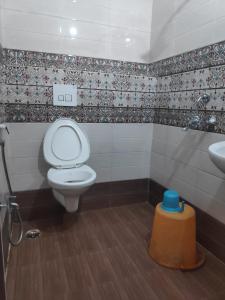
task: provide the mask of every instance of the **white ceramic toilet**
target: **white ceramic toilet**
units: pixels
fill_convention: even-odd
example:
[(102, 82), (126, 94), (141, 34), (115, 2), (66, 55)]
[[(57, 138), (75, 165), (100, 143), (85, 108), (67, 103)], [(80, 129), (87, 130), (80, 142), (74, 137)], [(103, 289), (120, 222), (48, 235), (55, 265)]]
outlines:
[(69, 212), (74, 212), (78, 209), (79, 199), (80, 195), (88, 189), (95, 182), (96, 174), (94, 170), (88, 166), (84, 164), (89, 158), (90, 154), (90, 147), (88, 138), (76, 122), (71, 119), (61, 118), (52, 123), (45, 134), (43, 145), (44, 159), (45, 157), (46, 162), (52, 166), (47, 173), (48, 183), (52, 187), (54, 196), (65, 208)]

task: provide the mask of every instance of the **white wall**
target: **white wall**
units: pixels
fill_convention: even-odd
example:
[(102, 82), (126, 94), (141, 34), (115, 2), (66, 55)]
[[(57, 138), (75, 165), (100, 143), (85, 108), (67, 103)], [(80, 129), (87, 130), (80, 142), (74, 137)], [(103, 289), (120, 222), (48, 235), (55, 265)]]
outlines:
[(151, 164), (150, 177), (159, 183), (169, 188), (176, 189), (180, 194), (184, 198), (222, 222), (225, 223), (225, 175), (218, 169), (214, 166), (209, 157), (207, 150), (210, 144), (225, 140), (225, 135), (191, 130), (185, 132), (180, 128), (154, 124), (151, 160)]
[(0, 42), (2, 45), (2, 34), (3, 20), (3, 7), (2, 9), (3, 4), (3, 0), (0, 0)]
[(153, 0), (151, 35), (151, 42), (150, 61), (152, 62), (191, 50), (217, 42), (221, 41), (225, 39), (224, 31), (225, 21), (225, 0)]
[(126, 0), (121, 1), (117, 0), (35, 0), (3, 0), (3, 35), (4, 38), (3, 43), (4, 47), (11, 48), (58, 53), (115, 59), (142, 62), (146, 61), (146, 53), (149, 53), (150, 43), (150, 36), (152, 5), (153, 0)]
[(220, 0), (122, 0), (39, 0), (3, 0), (3, 47), (50, 52), (106, 58), (142, 62), (151, 62), (224, 40), (225, 10), (225, 2)]
[[(91, 149), (91, 153), (90, 160), (86, 163), (93, 168), (97, 174), (97, 182), (102, 182), (122, 180), (145, 178), (149, 177), (150, 154), (151, 148), (152, 134), (153, 124), (80, 124), (83, 129), (87, 132), (90, 141)], [(47, 187), (46, 175), (49, 167), (43, 159), (42, 146), (42, 141), (47, 128), (50, 125), (46, 123), (9, 123), (9, 128), (10, 134), (7, 143), (7, 150), (9, 170), (12, 187), (14, 191), (37, 189)]]

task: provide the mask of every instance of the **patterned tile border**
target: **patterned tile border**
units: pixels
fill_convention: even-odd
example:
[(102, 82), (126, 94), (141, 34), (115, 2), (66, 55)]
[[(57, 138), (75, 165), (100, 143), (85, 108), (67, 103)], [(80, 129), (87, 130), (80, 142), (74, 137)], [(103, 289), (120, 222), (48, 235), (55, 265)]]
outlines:
[[(171, 109), (155, 108), (154, 111), (154, 123), (178, 127), (186, 127), (193, 116), (196, 115), (196, 111), (187, 109)], [(215, 116), (217, 121), (217, 125), (214, 127), (209, 127), (201, 125), (197, 128), (193, 129), (204, 131), (220, 133), (225, 133), (225, 111), (218, 111), (200, 110), (202, 111), (198, 111), (198, 115), (200, 116), (201, 120), (205, 120), (209, 119), (210, 116)]]
[(56, 119), (60, 117), (66, 117), (73, 118), (76, 122), (93, 123), (149, 123), (153, 122), (154, 110), (149, 108), (150, 109), (142, 108), (133, 108), (129, 107), (125, 108), (113, 107), (103, 107), (99, 106), (91, 107), (86, 106), (68, 107), (60, 107), (49, 105), (37, 105), (11, 104), (5, 104), (4, 107), (7, 122), (52, 122)]
[(205, 109), (214, 111), (215, 110), (219, 111), (223, 111), (225, 107), (224, 100), (225, 102), (225, 89), (207, 89), (203, 90), (195, 90), (183, 91), (165, 92), (161, 93), (161, 92), (156, 93), (154, 100), (155, 101), (151, 103), (154, 103), (154, 107), (159, 108), (182, 109), (194, 109), (196, 101), (199, 97), (205, 93), (206, 93), (210, 96), (210, 100), (208, 104), (204, 107)]
[(82, 71), (89, 71), (109, 73), (117, 72), (115, 73), (151, 76), (163, 76), (190, 71), (216, 66), (223, 65), (225, 64), (225, 41), (220, 42), (187, 52), (149, 64), (122, 61), (79, 56), (74, 56), (59, 54), (40, 52), (11, 49), (3, 49), (3, 61), (11, 65), (18, 65), (24, 67), (28, 66), (39, 67), (63, 69), (64, 68), (70, 68)]
[(29, 51), (13, 49), (3, 49), (3, 58), (4, 62), (10, 65), (18, 65), (22, 67), (31, 66), (36, 67), (40, 67), (62, 69), (72, 68), (78, 71), (85, 71), (110, 73), (114, 73), (140, 75), (148, 76), (150, 68), (148, 64), (105, 59), (94, 58), (92, 57), (74, 56), (59, 54), (41, 52)]
[(163, 76), (190, 71), (214, 66), (225, 65), (225, 41), (221, 42), (217, 43), (187, 52), (168, 58), (149, 64), (149, 73), (159, 76)]
[(175, 74), (168, 76), (162, 76), (157, 78), (157, 92), (183, 91), (187, 91), (205, 89), (216, 89), (225, 88), (225, 64), (220, 66), (207, 68), (198, 70)]
[[(129, 107), (125, 108), (111, 107), (102, 107), (98, 106), (96, 107), (78, 106), (74, 108), (51, 106), (53, 105), (8, 104), (3, 105), (6, 118), (5, 122), (51, 122), (60, 117), (66, 117), (71, 118), (80, 123), (154, 123), (180, 127), (186, 127), (191, 117), (197, 113), (193, 110), (183, 109), (147, 108), (133, 108)], [(217, 126), (213, 128), (198, 127), (197, 130), (208, 131), (220, 133), (225, 133), (225, 111), (216, 111), (202, 110), (198, 112), (202, 119), (206, 119), (213, 115), (217, 120)]]
[(190, 71), (216, 66), (223, 65), (225, 64), (225, 41), (217, 43), (193, 50), (149, 64), (122, 61), (79, 56), (74, 56), (59, 54), (12, 49), (3, 49), (3, 62), (4, 62), (10, 65), (18, 65), (23, 67), (30, 66), (36, 67), (55, 68), (59, 69), (70, 68), (82, 71), (92, 71), (96, 72), (128, 74), (150, 76), (163, 76)]

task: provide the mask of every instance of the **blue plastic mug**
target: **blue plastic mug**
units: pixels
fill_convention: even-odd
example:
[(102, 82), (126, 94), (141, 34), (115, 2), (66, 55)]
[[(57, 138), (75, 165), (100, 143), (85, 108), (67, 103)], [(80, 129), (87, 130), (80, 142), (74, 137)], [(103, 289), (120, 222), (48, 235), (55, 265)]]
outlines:
[(166, 211), (171, 212), (183, 212), (184, 210), (184, 201), (181, 202), (181, 204), (180, 206), (179, 195), (175, 190), (167, 190), (166, 192), (165, 190), (163, 197), (163, 201), (161, 205), (161, 208)]

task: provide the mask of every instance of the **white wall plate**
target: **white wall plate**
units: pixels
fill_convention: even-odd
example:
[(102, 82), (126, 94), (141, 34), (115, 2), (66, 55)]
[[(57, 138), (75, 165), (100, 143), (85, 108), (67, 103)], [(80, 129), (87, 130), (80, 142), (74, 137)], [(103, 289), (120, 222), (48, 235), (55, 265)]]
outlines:
[(54, 84), (53, 84), (53, 105), (56, 106), (77, 106), (77, 86), (75, 85)]

